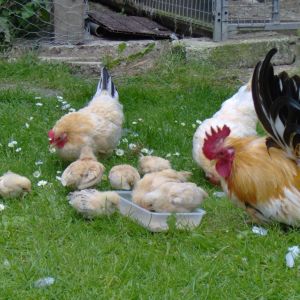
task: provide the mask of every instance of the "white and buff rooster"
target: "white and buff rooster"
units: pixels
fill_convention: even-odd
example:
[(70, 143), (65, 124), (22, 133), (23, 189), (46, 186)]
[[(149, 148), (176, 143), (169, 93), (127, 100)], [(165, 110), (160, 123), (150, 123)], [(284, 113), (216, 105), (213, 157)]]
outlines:
[(300, 77), (296, 75), (290, 78), (285, 71), (275, 76), (271, 59), (278, 49), (273, 49), (268, 52), (263, 62), (259, 62), (254, 71), (252, 82), (252, 90), (254, 103), (258, 118), (270, 137), (249, 137), (239, 138), (230, 136), (230, 128), (225, 125), (221, 128), (216, 127), (207, 132), (203, 147), (203, 151), (207, 159), (215, 162), (215, 169), (220, 176), (223, 189), (231, 200), (246, 210), (257, 223), (266, 223), (274, 221), (293, 226), (300, 226), (300, 169), (299, 165), (300, 157)]
[(87, 106), (76, 112), (69, 113), (58, 120), (52, 129), (48, 133), (50, 144), (56, 149), (59, 156), (66, 160), (72, 161), (78, 159), (82, 146), (89, 146), (96, 155), (100, 154), (104, 155), (111, 154), (119, 142), (121, 135), (123, 119), (123, 108), (119, 101), (118, 93), (106, 68), (102, 68), (100, 81), (99, 81), (96, 93)]
[(205, 172), (206, 177), (214, 184), (218, 184), (220, 180), (220, 177), (209, 160), (205, 156), (202, 150), (204, 140), (206, 136), (205, 133), (212, 127), (221, 127), (226, 124), (230, 129), (230, 136), (239, 137), (251, 136), (256, 135), (257, 116), (256, 115), (253, 103), (251, 88), (251, 82), (241, 87), (240, 88), (237, 93), (223, 103), (220, 110), (217, 112), (210, 118), (202, 122), (196, 131), (193, 138), (193, 149), (192, 154), (195, 161)]

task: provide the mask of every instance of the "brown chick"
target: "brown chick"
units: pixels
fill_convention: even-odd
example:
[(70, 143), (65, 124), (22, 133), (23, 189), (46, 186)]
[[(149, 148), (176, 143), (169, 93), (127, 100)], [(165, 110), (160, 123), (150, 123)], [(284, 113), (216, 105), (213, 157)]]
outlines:
[(165, 169), (171, 169), (171, 165), (169, 161), (160, 157), (154, 156), (142, 156), (139, 160), (139, 171), (141, 175), (144, 175), (148, 173), (157, 172), (161, 171)]
[(9, 171), (1, 176), (0, 179), (0, 196), (4, 198), (13, 198), (22, 197), (26, 195), (27, 193), (31, 191), (31, 183), (29, 179), (25, 177)]
[(111, 214), (117, 210), (119, 206), (120, 196), (115, 192), (111, 191), (101, 192), (94, 189), (88, 189), (84, 190), (72, 192), (68, 196), (69, 203), (78, 213), (82, 214), (86, 218), (91, 219), (98, 216), (103, 215), (107, 215)]
[(133, 167), (127, 164), (122, 164), (124, 165), (119, 165), (115, 166), (110, 170), (109, 177), (110, 183), (112, 187), (112, 188), (116, 189), (125, 190), (131, 190), (140, 179), (140, 176), (137, 170)]
[(100, 182), (105, 168), (100, 162), (98, 162), (91, 148), (86, 146), (86, 147), (82, 148), (81, 153), (79, 159), (69, 165), (65, 170), (62, 175), (61, 181), (62, 185), (74, 189), (79, 189), (79, 190), (88, 188), (94, 186)]

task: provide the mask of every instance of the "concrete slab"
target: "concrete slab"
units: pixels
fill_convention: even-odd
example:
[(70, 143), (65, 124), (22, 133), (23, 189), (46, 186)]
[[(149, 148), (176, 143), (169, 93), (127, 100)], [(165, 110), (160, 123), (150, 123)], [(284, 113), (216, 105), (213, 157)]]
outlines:
[[(125, 64), (130, 68), (137, 64), (136, 73), (152, 66), (156, 59), (171, 49), (176, 52), (179, 51), (181, 55), (185, 55), (187, 61), (202, 61), (210, 63), (218, 67), (230, 69), (247, 68), (253, 68), (258, 60), (262, 59), (270, 48), (275, 47), (279, 48), (279, 53), (276, 57), (275, 62), (276, 65), (289, 65), (294, 63), (296, 55), (300, 58), (300, 49), (299, 36), (284, 36), (276, 34), (269, 34), (265, 37), (261, 35), (248, 34), (237, 39), (216, 43), (207, 38), (190, 38), (171, 42), (166, 40), (135, 40), (123, 41), (109, 40), (101, 38), (92, 40), (82, 45), (66, 45), (40, 44), (38, 48), (34, 50), (42, 60), (54, 62), (63, 62), (75, 67), (85, 73), (94, 73), (98, 76), (100, 65), (105, 64), (114, 69), (123, 68)], [(14, 57), (29, 51), (31, 46), (24, 47), (22, 43), (20, 46), (16, 46), (11, 56)]]
[(261, 38), (254, 38), (242, 40), (233, 40), (215, 43), (210, 41), (206, 41), (194, 39), (188, 39), (180, 41), (173, 41), (173, 47), (185, 52), (186, 58), (189, 61), (197, 60), (198, 61), (206, 61), (218, 67), (229, 68), (250, 68), (255, 66), (258, 60), (262, 59), (268, 50), (275, 47), (279, 50), (274, 60), (275, 65), (286, 65), (293, 64), (295, 61), (297, 49), (297, 43), (299, 43), (299, 37), (293, 36), (280, 36), (276, 36)]

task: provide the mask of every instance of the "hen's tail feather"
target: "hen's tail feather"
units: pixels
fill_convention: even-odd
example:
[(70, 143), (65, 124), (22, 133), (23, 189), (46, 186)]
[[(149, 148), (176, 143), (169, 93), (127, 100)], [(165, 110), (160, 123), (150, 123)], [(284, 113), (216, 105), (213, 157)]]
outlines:
[(104, 66), (101, 70), (101, 76), (97, 87), (96, 96), (100, 95), (103, 91), (106, 91), (112, 98), (116, 98), (118, 97), (118, 93), (117, 91), (110, 75), (105, 67)]
[(256, 65), (252, 79), (252, 91), (255, 109), (259, 119), (266, 131), (270, 134), (271, 138), (267, 140), (267, 147), (273, 147), (277, 143), (282, 149), (286, 151), (291, 158), (300, 159), (300, 77), (296, 75), (290, 78), (286, 72), (282, 72), (275, 76), (273, 66), (270, 61), (273, 56), (277, 51), (277, 49), (273, 48), (267, 54), (263, 62), (260, 62)]

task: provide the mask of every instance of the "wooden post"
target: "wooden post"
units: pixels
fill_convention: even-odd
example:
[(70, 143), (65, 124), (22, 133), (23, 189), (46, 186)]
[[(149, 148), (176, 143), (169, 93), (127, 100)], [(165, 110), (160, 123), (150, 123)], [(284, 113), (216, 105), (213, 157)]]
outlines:
[(84, 40), (84, 29), (85, 7), (85, 0), (54, 0), (54, 27), (55, 41), (56, 43), (65, 44), (69, 43), (74, 44), (82, 43)]

